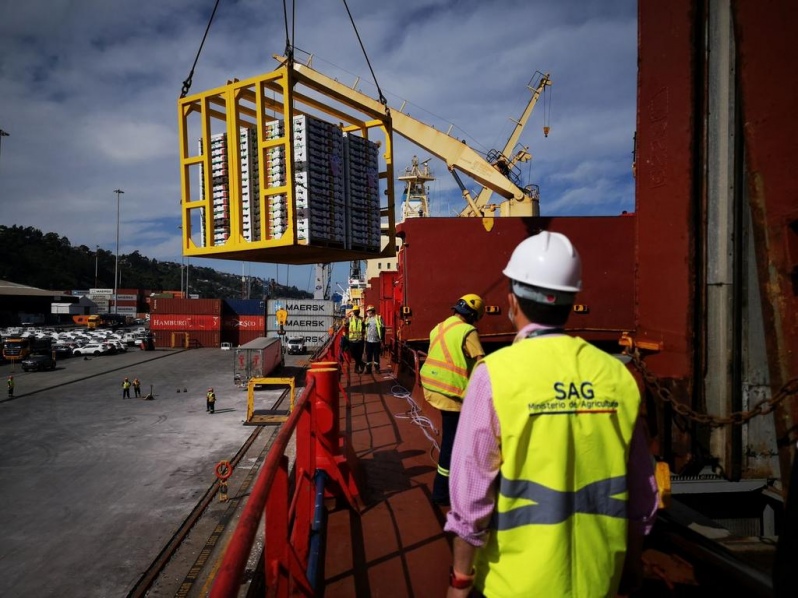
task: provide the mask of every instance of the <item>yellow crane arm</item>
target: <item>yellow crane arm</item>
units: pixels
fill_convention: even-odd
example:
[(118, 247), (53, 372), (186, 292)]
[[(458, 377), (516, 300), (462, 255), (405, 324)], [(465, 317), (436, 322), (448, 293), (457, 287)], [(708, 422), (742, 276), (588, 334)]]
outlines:
[[(527, 161), (531, 157), (524, 147), (518, 155), (512, 156), (511, 155), (540, 97), (551, 82), (548, 74), (538, 73), (539, 77), (536, 82), (532, 81), (527, 85), (532, 94), (520, 118), (515, 123), (514, 129), (502, 151), (502, 155), (510, 161), (511, 165), (519, 161)], [(488, 203), (493, 191), (490, 187), (484, 186), (472, 203), (481, 211)], [(473, 206), (469, 205), (460, 212), (460, 216), (474, 215)]]

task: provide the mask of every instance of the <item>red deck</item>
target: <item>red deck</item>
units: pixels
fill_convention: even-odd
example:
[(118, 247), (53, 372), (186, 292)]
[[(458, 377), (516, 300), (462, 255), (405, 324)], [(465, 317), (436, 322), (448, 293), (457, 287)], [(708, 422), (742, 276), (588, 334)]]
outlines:
[[(341, 405), (341, 431), (349, 433), (353, 450), (358, 457), (361, 479), (360, 489), (366, 506), (358, 517), (345, 506), (330, 513), (328, 523), (325, 575), (327, 597), (380, 596), (444, 596), (448, 585), (448, 568), (451, 562), (450, 544), (442, 530), (445, 519), (443, 511), (430, 501), (432, 481), (436, 470), (437, 454), (421, 428), (406, 417), (411, 408), (407, 401), (392, 394), (393, 388), (400, 384), (390, 372), (389, 364), (384, 359), (381, 373), (360, 375), (345, 366), (342, 381), (351, 403)], [(412, 396), (425, 415), (439, 427), (438, 412), (426, 404), (417, 390)]]

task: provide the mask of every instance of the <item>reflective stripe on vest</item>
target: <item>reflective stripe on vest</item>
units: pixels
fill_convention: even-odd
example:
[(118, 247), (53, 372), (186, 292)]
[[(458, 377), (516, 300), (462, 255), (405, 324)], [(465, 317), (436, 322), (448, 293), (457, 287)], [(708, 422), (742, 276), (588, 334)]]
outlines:
[(626, 492), (626, 476), (620, 476), (592, 483), (574, 492), (558, 491), (530, 481), (500, 479), (500, 495), (516, 499), (520, 498), (533, 502), (504, 513), (499, 518), (494, 511), (491, 527), (501, 530), (506, 530), (530, 524), (558, 524), (578, 513), (610, 516), (611, 517), (626, 517), (626, 501), (614, 497)]
[(478, 552), (475, 587), (488, 596), (523, 596), (602, 597), (616, 594), (626, 549), (626, 469), (629, 447), (640, 403), (637, 384), (621, 362), (580, 339), (566, 336), (541, 336), (520, 341), (485, 357), (501, 434), (502, 458), (495, 509), (486, 546)]
[(432, 329), (430, 336), (430, 345), (427, 358), (420, 372), (420, 379), (423, 387), (450, 397), (462, 398), (467, 385), (470, 372), (476, 361), (465, 356), (462, 349), (466, 335), (476, 329), (471, 325), (466, 323), (456, 316), (452, 316)]
[(348, 326), (348, 340), (356, 342), (363, 340), (363, 319), (354, 316), (350, 318)]

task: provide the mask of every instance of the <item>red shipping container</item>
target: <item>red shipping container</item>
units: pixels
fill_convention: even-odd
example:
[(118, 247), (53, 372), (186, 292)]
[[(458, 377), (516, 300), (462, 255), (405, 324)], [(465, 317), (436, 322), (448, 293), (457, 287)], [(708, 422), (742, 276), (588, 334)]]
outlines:
[(239, 330), (238, 332), (236, 346), (243, 345), (252, 341), (258, 338), (265, 336), (265, 332), (254, 330)]
[(180, 314), (203, 315), (221, 316), (222, 310), (222, 299), (193, 299), (171, 298), (151, 298), (150, 303), (150, 311), (154, 314)]
[(163, 330), (164, 331), (214, 331), (219, 332), (221, 327), (222, 316), (206, 315), (182, 314), (174, 314), (152, 313), (150, 319), (150, 329), (153, 331)]
[(222, 319), (222, 329), (225, 331), (233, 330), (248, 331), (255, 331), (259, 333), (258, 336), (265, 336), (266, 323), (265, 316), (261, 315), (225, 315)]

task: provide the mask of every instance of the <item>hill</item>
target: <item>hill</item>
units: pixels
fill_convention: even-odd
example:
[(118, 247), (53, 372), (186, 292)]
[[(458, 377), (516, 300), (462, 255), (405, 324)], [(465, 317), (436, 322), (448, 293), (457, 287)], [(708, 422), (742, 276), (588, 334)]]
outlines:
[[(84, 245), (72, 246), (69, 239), (52, 232), (46, 233), (31, 227), (0, 225), (0, 279), (49, 290), (69, 291), (73, 289), (114, 288), (115, 253), (99, 248), (95, 251)], [(136, 252), (119, 255), (120, 288), (133, 288), (157, 292), (181, 290), (182, 265), (178, 263), (151, 259)], [(241, 297), (241, 276), (196, 266), (190, 268), (190, 293), (211, 298), (228, 298)], [(253, 277), (249, 289), (249, 298), (271, 297), (312, 298), (312, 293)]]

